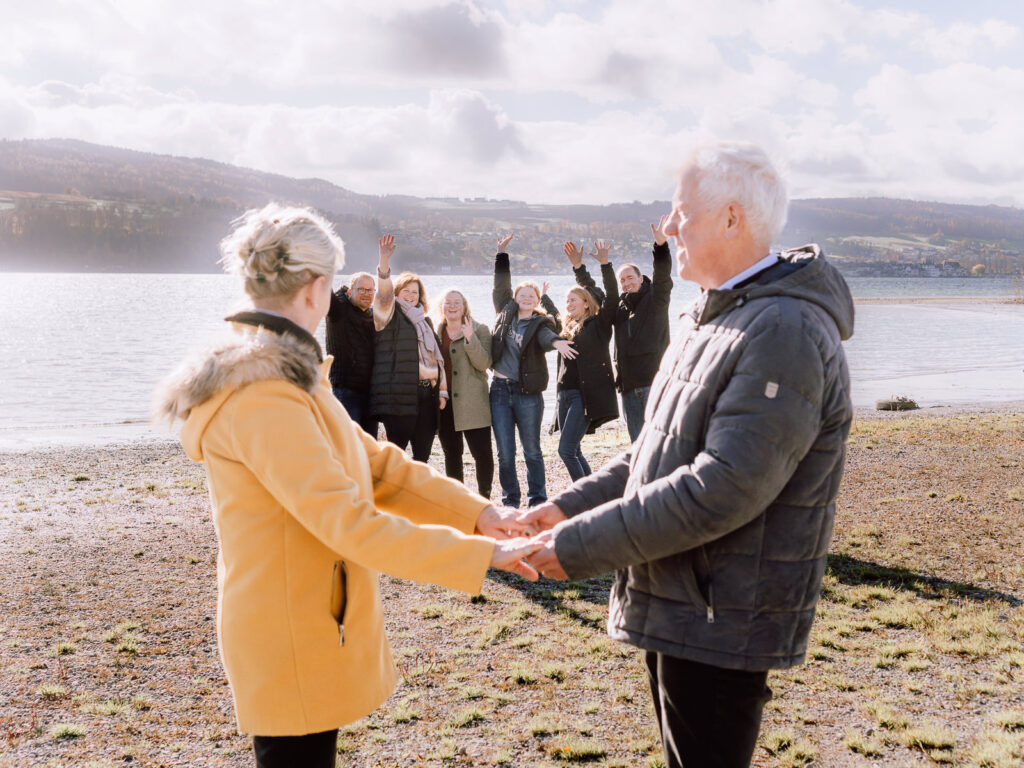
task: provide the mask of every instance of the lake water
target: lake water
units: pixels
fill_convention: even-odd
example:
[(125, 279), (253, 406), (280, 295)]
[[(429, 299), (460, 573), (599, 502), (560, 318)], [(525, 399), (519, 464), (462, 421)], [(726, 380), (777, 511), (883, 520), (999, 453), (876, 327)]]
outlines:
[[(0, 296), (0, 450), (52, 443), (93, 442), (124, 437), (129, 432), (154, 434), (146, 422), (151, 394), (156, 384), (192, 349), (202, 347), (225, 332), (223, 317), (244, 303), (235, 278), (221, 275), (86, 274), (15, 274), (2, 275)], [(1019, 289), (1011, 279), (850, 278), (849, 283), (855, 299), (887, 301), (858, 303), (855, 334), (846, 344), (856, 406), (871, 406), (876, 398), (906, 394), (923, 405), (1024, 400), (1024, 305), (994, 303), (986, 300), (1014, 296)], [(476, 319), (491, 323), (490, 275), (473, 276), (424, 276), (429, 298), (434, 299), (448, 287), (457, 285), (468, 297)], [(673, 295), (673, 317), (698, 295), (695, 286), (676, 279)], [(550, 276), (551, 294), (558, 304), (572, 283), (571, 275)], [(553, 415), (554, 384), (547, 393), (546, 417)], [(945, 302), (913, 303), (918, 299), (949, 299)]]

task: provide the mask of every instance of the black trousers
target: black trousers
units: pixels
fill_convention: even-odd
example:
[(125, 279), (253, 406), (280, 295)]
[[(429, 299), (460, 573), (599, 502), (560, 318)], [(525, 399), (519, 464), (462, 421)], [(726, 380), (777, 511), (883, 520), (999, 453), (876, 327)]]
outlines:
[(254, 735), (253, 742), (257, 768), (334, 768), (336, 763), (337, 741), (338, 729), (299, 736), (268, 737)]
[(417, 390), (417, 413), (409, 416), (380, 415), (380, 420), (384, 427), (387, 440), (404, 450), (411, 442), (413, 460), (428, 462), (431, 453), (438, 420), (438, 391), (436, 387), (420, 385)]
[(446, 476), (464, 483), (463, 461), (464, 437), (476, 465), (477, 484), (480, 495), (490, 499), (494, 472), (494, 457), (490, 426), (460, 431), (455, 430), (453, 409), (450, 403), (439, 414), (438, 438), (444, 454)]
[(766, 684), (767, 671), (752, 672), (726, 669), (668, 656), (657, 652), (645, 651), (644, 660), (663, 746), (666, 768), (747, 768), (751, 760), (759, 731), (763, 707), (773, 694)]

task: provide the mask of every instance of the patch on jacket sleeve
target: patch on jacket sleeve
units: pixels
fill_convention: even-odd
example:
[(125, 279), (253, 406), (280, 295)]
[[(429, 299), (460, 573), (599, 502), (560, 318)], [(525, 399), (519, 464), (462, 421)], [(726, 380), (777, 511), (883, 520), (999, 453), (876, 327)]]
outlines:
[(779, 383), (774, 381), (770, 381), (766, 383), (765, 392), (765, 397), (769, 399), (774, 399), (777, 395), (779, 388)]

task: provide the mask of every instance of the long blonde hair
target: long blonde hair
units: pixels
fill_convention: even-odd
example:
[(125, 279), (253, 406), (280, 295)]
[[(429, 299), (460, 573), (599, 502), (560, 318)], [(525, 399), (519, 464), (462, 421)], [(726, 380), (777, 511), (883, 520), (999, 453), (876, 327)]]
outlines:
[(469, 319), (472, 320), (468, 299), (462, 291), (454, 288), (447, 288), (440, 296), (437, 302), (438, 314), (437, 334), (440, 337), (447, 325), (447, 320), (444, 311), (444, 300), (451, 294), (456, 294), (461, 297), (463, 304), (463, 312), (461, 320)]
[(597, 314), (600, 308), (598, 302), (588, 290), (578, 286), (574, 286), (568, 290), (567, 295), (574, 294), (584, 302), (584, 315), (578, 320), (569, 317), (567, 312), (565, 321), (563, 325), (562, 337), (568, 339), (573, 339), (578, 334), (586, 319)]

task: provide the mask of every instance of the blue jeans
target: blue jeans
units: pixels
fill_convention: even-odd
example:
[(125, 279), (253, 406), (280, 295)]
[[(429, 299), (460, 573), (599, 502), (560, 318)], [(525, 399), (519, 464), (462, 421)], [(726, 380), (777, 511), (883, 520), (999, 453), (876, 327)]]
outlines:
[(557, 395), (558, 419), (560, 434), (558, 452), (574, 482), (582, 477), (591, 474), (591, 469), (581, 450), (581, 443), (591, 423), (585, 414), (581, 392), (577, 389), (559, 391)]
[(642, 429), (647, 401), (650, 391), (650, 385), (629, 390), (621, 393), (622, 410), (624, 415), (631, 443), (635, 442)]
[(332, 390), (335, 396), (343, 406), (353, 421), (376, 439), (378, 432), (378, 421), (371, 417), (369, 406), (369, 392), (362, 392), (345, 387), (337, 387)]
[(516, 450), (515, 433), (517, 426), (527, 469), (528, 503), (531, 507), (547, 500), (544, 460), (540, 445), (540, 431), (544, 405), (542, 394), (520, 395), (518, 382), (495, 376), (491, 383), (489, 396), (494, 434), (498, 453), (499, 481), (502, 491), (502, 504), (517, 508), (521, 502), (521, 492), (516, 469)]

